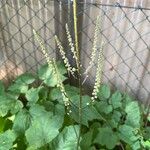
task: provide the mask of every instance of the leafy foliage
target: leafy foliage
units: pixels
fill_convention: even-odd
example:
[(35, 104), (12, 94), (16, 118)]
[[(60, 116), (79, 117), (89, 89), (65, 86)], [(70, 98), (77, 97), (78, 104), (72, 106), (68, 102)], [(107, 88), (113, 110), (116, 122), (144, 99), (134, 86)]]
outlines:
[(64, 128), (62, 132), (60, 132), (60, 133), (50, 144), (50, 149), (57, 150), (76, 150), (77, 143), (79, 132), (79, 126), (75, 125), (76, 126), (69, 126)]
[(16, 137), (15, 133), (11, 130), (8, 130), (4, 132), (5, 133), (0, 134), (0, 150), (7, 150), (12, 149), (13, 145), (14, 140), (15, 142)]
[[(63, 86), (70, 101), (70, 106), (69, 108), (71, 111), (70, 115), (67, 115), (68, 110), (64, 105), (61, 90), (56, 86), (58, 82), (56, 75), (52, 72), (52, 68), (46, 64), (39, 69), (36, 77), (30, 74), (24, 74), (18, 77), (8, 88), (4, 88), (4, 85), (0, 81), (0, 150), (18, 149), (19, 150), (24, 149), (33, 150), (37, 149), (42, 150), (76, 150), (80, 128), (79, 125), (79, 104), (80, 92), (79, 88), (67, 84)], [(81, 124), (83, 127), (81, 131), (81, 138), (79, 142), (81, 150), (112, 149), (123, 148), (127, 150), (133, 150), (150, 149), (150, 127), (145, 126), (145, 122), (149, 124), (150, 121), (149, 116), (145, 119), (145, 113), (141, 108), (138, 102), (133, 100), (129, 95), (122, 93), (118, 91), (112, 92), (108, 85), (102, 85), (99, 90), (96, 102), (92, 105), (88, 105), (91, 101), (91, 97), (87, 95), (82, 94), (82, 117)], [(62, 64), (58, 63), (58, 68), (62, 79), (64, 82), (66, 78), (66, 70)], [(41, 81), (40, 86), (36, 86), (33, 83), (37, 80)]]
[(112, 131), (112, 129), (108, 127), (103, 127), (105, 128), (99, 128), (98, 131), (99, 131), (94, 141), (94, 143), (97, 143), (102, 145), (103, 147), (103, 145), (107, 147), (109, 149), (113, 149), (116, 145), (117, 144), (119, 139), (118, 138), (116, 133)]

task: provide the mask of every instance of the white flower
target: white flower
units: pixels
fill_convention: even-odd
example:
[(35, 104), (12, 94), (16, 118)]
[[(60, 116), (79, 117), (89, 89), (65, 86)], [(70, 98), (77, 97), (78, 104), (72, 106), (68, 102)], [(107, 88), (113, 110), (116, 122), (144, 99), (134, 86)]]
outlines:
[(73, 76), (74, 74), (74, 70), (71, 66), (67, 57), (66, 58), (66, 54), (63, 47), (62, 46), (62, 45), (57, 36), (55, 34), (55, 37), (56, 43), (58, 47), (63, 60), (66, 68), (68, 72), (72, 74)]
[(103, 48), (104, 44), (103, 41), (99, 52), (98, 60), (98, 64), (96, 73), (96, 77), (94, 87), (92, 94), (92, 95), (91, 99), (93, 103), (95, 100), (96, 98), (97, 100), (97, 94), (99, 90), (101, 82), (102, 73), (103, 65)]
[(68, 25), (66, 23), (66, 29), (67, 37), (69, 44), (71, 48), (71, 52), (73, 53), (73, 58), (75, 59), (76, 63), (76, 65), (78, 65), (78, 61), (77, 54), (75, 50), (74, 44), (70, 33)]
[[(61, 80), (59, 71), (57, 67), (57, 65), (54, 59), (53, 60), (52, 62), (48, 56), (48, 54), (45, 47), (44, 48), (44, 43), (43, 45), (42, 41), (39, 36), (34, 29), (33, 32), (37, 41), (39, 42), (41, 49), (42, 53), (43, 53), (50, 68), (53, 68), (53, 73), (57, 76), (58, 84), (57, 82), (57, 87), (59, 87), (63, 98), (64, 104), (67, 108), (68, 110), (70, 105), (69, 98), (67, 96), (67, 94), (66, 94), (64, 86), (62, 80)], [(67, 64), (67, 61), (65, 57), (64, 57), (66, 62)]]
[(98, 16), (96, 20), (96, 25), (94, 34), (94, 38), (92, 51), (90, 59), (91, 61), (90, 60), (89, 65), (84, 74), (88, 74), (89, 70), (91, 69), (94, 64), (95, 59), (96, 57), (97, 45), (98, 37), (100, 29), (100, 17)]

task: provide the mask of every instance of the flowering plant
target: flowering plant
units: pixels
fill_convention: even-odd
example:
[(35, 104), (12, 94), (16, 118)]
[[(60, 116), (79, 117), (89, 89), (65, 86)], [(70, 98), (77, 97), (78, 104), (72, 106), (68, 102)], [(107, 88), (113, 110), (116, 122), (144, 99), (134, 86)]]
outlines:
[[(15, 80), (8, 88), (4, 88), (4, 85), (0, 81), (0, 150), (7, 150), (12, 149), (21, 150), (25, 149), (30, 150), (98, 150), (112, 149), (133, 150), (150, 149), (150, 129), (147, 125), (150, 123), (149, 110), (146, 110), (144, 106), (135, 101), (126, 93), (122, 93), (118, 91), (112, 91), (108, 85), (101, 85), (101, 79), (104, 59), (103, 56), (103, 50), (104, 44), (103, 40), (98, 52), (97, 51), (97, 46), (98, 36), (100, 29), (100, 17), (97, 18), (94, 36), (93, 47), (91, 54), (91, 60), (88, 67), (85, 72), (82, 72), (82, 67), (80, 59), (80, 54), (78, 42), (76, 7), (76, 0), (73, 1), (75, 44), (66, 23), (66, 32), (69, 45), (76, 63), (75, 67), (72, 67), (59, 38), (55, 35), (56, 45), (57, 45), (63, 60), (63, 64), (54, 60), (49, 58), (47, 51), (40, 37), (35, 30), (33, 31), (35, 38), (38, 42), (48, 64), (41, 66), (36, 75), (29, 74), (25, 73), (15, 79)], [(94, 86), (91, 94), (85, 94), (83, 91), (83, 86), (88, 78), (88, 73), (93, 66), (96, 59), (96, 54), (98, 53), (98, 61)], [(69, 75), (73, 75), (78, 83), (77, 87), (69, 85), (66, 81), (69, 77)], [(36, 81), (40, 81), (40, 85), (34, 84)], [(82, 81), (82, 75), (86, 76)]]

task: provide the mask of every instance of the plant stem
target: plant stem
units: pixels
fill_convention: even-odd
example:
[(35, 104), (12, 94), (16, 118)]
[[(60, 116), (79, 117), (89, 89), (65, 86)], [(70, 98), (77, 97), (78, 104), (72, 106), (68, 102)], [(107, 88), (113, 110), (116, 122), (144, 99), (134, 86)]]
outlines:
[(78, 40), (78, 34), (77, 19), (77, 1), (75, 0), (73, 2), (73, 12), (74, 16), (73, 14), (74, 20), (74, 24), (75, 40), (75, 47), (77, 55), (77, 65), (76, 63), (78, 70), (78, 84), (80, 92), (79, 105), (79, 111), (78, 109), (79, 113), (79, 134), (77, 144), (77, 150), (79, 150), (80, 146), (80, 141), (81, 135), (82, 123), (81, 125), (82, 119), (82, 87), (81, 76), (81, 72), (80, 57), (79, 45)]
[(79, 75), (79, 85), (80, 93), (79, 106), (79, 133), (77, 145), (77, 150), (79, 149), (80, 145), (80, 139), (81, 135), (82, 123), (81, 125), (82, 121), (82, 86), (81, 79), (81, 75)]
[(145, 116), (146, 120), (144, 126), (145, 127), (147, 127), (148, 121), (148, 117), (150, 110), (150, 105), (149, 103), (147, 109), (146, 118)]
[(122, 149), (123, 150), (125, 150), (123, 144), (121, 142), (120, 145)]

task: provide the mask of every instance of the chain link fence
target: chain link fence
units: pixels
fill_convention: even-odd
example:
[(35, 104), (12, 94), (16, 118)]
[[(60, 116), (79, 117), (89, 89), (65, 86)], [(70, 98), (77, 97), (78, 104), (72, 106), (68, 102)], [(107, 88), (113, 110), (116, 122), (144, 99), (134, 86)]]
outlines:
[[(146, 102), (148, 102), (150, 98), (150, 48), (149, 44), (150, 38), (150, 8), (140, 7), (142, 6), (135, 7), (122, 5), (118, 3), (111, 4), (95, 3), (80, 1), (78, 4), (78, 28), (82, 65), (83, 63), (83, 71), (88, 67), (92, 46), (94, 34), (94, 29), (97, 15), (100, 15), (102, 20), (100, 37), (98, 43), (97, 50), (100, 46), (102, 39), (105, 41), (104, 55), (105, 61), (103, 72), (103, 82), (109, 84), (113, 87), (117, 88), (120, 90), (128, 92), (140, 100)], [(0, 78), (8, 82), (10, 81), (18, 75), (27, 72), (36, 72), (39, 66), (45, 62), (45, 60), (40, 50), (40, 48), (33, 35), (33, 28), (39, 33), (43, 40), (51, 58), (54, 57), (59, 58), (53, 35), (57, 34), (62, 42), (65, 49), (68, 53), (68, 57), (70, 56), (69, 49), (67, 46), (67, 41), (65, 31), (65, 24), (68, 23), (73, 36), (73, 24), (72, 1), (67, 1), (59, 0), (54, 1), (46, 0), (4, 0), (0, 2)], [(94, 81), (96, 65), (97, 65), (95, 61), (95, 65), (91, 70), (89, 76), (89, 80), (87, 80), (86, 85), (92, 85)]]

